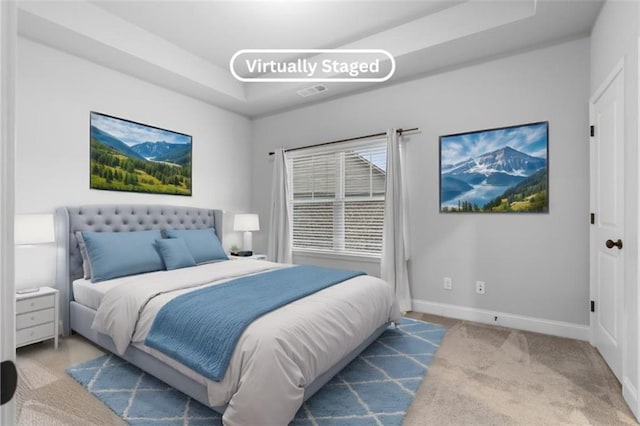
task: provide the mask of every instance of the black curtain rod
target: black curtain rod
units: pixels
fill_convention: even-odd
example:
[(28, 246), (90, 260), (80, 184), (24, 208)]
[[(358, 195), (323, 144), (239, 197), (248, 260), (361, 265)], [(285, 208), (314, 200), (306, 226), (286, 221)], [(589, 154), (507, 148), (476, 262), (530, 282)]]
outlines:
[[(310, 148), (339, 143), (358, 140), (376, 137), (385, 136), (387, 132), (382, 132), (380, 133), (372, 134), (350, 138), (333, 141), (327, 142), (295, 148), (286, 149), (285, 152), (295, 151), (297, 150)], [(406, 132), (416, 131), (420, 129), (416, 127), (417, 128), (403, 129), (397, 129), (396, 132), (401, 135)], [(276, 152), (269, 152), (269, 155), (274, 155)]]

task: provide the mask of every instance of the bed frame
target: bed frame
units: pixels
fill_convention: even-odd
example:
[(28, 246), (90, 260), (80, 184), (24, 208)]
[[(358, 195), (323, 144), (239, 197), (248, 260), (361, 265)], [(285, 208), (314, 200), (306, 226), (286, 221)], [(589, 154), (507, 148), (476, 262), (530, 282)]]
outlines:
[[(83, 276), (82, 260), (75, 232), (80, 231), (109, 232), (127, 232), (166, 228), (183, 229), (193, 229), (214, 228), (221, 242), (223, 229), (223, 214), (221, 210), (161, 205), (89, 205), (83, 206), (57, 208), (55, 212), (57, 251), (57, 287), (60, 292), (60, 316), (62, 323), (63, 335), (67, 336), (72, 332), (76, 332), (112, 353), (116, 353), (115, 345), (109, 336), (94, 331), (91, 327), (96, 311), (74, 301), (72, 282)], [(209, 407), (207, 390), (206, 386), (184, 375), (167, 364), (130, 345), (122, 357), (127, 361)], [(383, 324), (353, 351), (320, 376), (305, 388), (304, 401), (309, 398), (383, 333), (388, 324)], [(222, 414), (227, 406), (210, 407)]]

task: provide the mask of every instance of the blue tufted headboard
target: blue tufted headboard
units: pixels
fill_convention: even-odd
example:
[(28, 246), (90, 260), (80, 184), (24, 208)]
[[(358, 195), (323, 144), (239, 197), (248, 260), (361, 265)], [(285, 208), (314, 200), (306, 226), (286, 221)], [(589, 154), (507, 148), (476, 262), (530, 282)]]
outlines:
[(78, 231), (115, 232), (127, 232), (156, 229), (192, 229), (215, 228), (217, 236), (222, 242), (223, 222), (223, 214), (222, 210), (162, 205), (88, 205), (82, 206), (57, 208), (55, 212), (57, 251), (57, 262), (56, 285), (60, 292), (60, 317), (63, 322), (63, 331), (65, 335), (69, 335), (69, 304), (73, 299), (72, 282), (83, 276), (82, 260), (75, 234)]

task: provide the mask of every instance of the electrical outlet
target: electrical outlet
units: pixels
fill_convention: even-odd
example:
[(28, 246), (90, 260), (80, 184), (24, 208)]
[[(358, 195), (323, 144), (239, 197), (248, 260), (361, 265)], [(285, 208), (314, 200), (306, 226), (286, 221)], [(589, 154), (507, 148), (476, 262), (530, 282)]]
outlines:
[(479, 294), (485, 294), (485, 282), (483, 281), (476, 281), (476, 293)]
[(443, 282), (443, 288), (446, 290), (452, 290), (452, 278), (450, 277), (444, 277)]

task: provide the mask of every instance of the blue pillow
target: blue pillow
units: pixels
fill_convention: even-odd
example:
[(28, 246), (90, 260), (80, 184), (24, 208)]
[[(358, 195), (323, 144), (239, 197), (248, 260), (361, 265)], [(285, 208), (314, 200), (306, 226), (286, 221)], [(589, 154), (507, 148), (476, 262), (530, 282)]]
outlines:
[(167, 229), (166, 234), (168, 238), (182, 238), (186, 244), (196, 263), (202, 263), (217, 260), (229, 260), (213, 228), (204, 228), (206, 229), (188, 230), (181, 230)]
[(91, 265), (91, 282), (97, 282), (119, 277), (164, 269), (162, 258), (154, 246), (155, 241), (162, 238), (159, 230), (149, 230), (151, 231), (128, 232), (82, 232), (87, 252)]
[(172, 270), (187, 267), (195, 266), (196, 263), (186, 244), (183, 239), (179, 238), (167, 239), (156, 240), (155, 244), (163, 260), (167, 270)]

